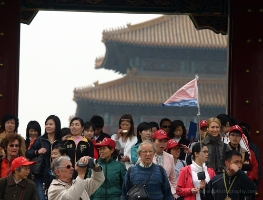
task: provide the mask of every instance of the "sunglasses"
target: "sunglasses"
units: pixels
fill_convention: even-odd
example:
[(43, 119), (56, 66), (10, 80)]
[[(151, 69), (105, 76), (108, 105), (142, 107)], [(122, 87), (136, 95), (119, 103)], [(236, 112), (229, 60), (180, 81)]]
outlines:
[(165, 125), (163, 126), (161, 127), (163, 128), (171, 128), (171, 126)]
[(241, 137), (241, 134), (237, 133), (230, 133), (231, 136)]
[(67, 166), (61, 166), (58, 168), (65, 168), (70, 169), (74, 166), (70, 165), (65, 165)]
[(12, 148), (14, 147), (18, 148), (20, 146), (17, 144), (9, 144), (11, 145), (7, 145)]

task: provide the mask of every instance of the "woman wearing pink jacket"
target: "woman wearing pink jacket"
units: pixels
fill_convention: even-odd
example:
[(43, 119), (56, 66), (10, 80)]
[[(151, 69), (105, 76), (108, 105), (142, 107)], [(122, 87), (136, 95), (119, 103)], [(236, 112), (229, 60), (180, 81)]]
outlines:
[(215, 175), (214, 169), (206, 167), (205, 162), (207, 161), (208, 157), (208, 150), (207, 146), (201, 145), (200, 143), (196, 143), (193, 147), (192, 149), (192, 153), (187, 158), (187, 164), (190, 164), (189, 165), (181, 169), (178, 179), (177, 184), (176, 190), (176, 194), (185, 199), (183, 200), (206, 200), (204, 192), (206, 185)]

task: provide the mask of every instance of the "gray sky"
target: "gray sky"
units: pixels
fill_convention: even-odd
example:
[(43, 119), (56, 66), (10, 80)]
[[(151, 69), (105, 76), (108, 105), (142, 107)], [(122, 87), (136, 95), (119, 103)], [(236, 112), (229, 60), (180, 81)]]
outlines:
[(102, 36), (102, 30), (124, 26), (128, 23), (134, 24), (146, 21), (161, 16), (159, 15), (133, 14), (116, 14), (102, 13), (41, 11), (36, 16), (30, 25), (21, 24), (20, 64), (19, 109), (19, 121), (20, 123), (18, 132), (25, 137), (27, 123), (31, 120), (35, 120), (39, 122), (43, 133), (45, 120), (49, 115), (54, 114), (60, 118), (62, 127), (68, 127), (69, 123), (68, 118), (76, 112), (76, 104), (73, 100), (73, 89), (91, 85), (97, 80), (101, 83), (116, 79), (122, 76), (111, 71), (102, 69), (94, 70), (95, 58), (105, 55), (105, 45), (101, 42)]

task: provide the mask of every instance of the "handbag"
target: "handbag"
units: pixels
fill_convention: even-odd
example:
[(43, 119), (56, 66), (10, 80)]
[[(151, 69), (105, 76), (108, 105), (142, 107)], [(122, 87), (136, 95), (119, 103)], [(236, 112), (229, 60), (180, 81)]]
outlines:
[[(34, 175), (43, 174), (42, 169), (44, 164), (45, 154), (40, 154), (35, 157), (30, 160), (36, 162), (34, 165), (30, 165), (30, 169), (31, 171)], [(40, 139), (41, 146), (43, 149), (43, 146), (41, 138)]]
[[(127, 199), (130, 200), (150, 200), (150, 197), (146, 189), (146, 185), (152, 173), (154, 166), (152, 166), (152, 168), (144, 184), (143, 185), (141, 184), (134, 185), (127, 193)], [(128, 169), (128, 173), (129, 183), (130, 181), (130, 174), (131, 168)]]

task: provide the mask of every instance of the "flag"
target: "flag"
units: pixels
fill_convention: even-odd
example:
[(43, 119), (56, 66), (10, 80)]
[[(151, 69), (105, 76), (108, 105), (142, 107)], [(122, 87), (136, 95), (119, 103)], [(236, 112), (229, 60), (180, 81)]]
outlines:
[(197, 123), (196, 123), (192, 121), (190, 121), (190, 123), (188, 131), (188, 139), (190, 142), (194, 142), (196, 139), (197, 127)]
[(198, 77), (196, 74), (196, 78), (191, 81), (185, 85), (181, 88), (174, 94), (164, 103), (161, 105), (166, 106), (180, 106), (178, 107), (187, 106), (197, 106), (199, 109), (198, 94), (198, 88), (197, 83)]

